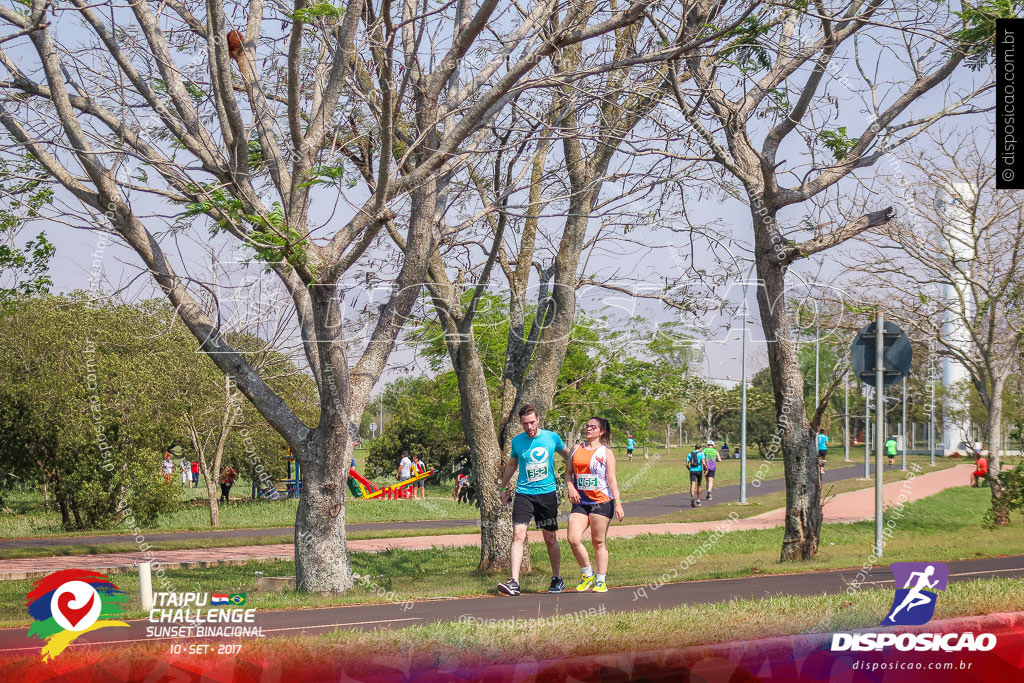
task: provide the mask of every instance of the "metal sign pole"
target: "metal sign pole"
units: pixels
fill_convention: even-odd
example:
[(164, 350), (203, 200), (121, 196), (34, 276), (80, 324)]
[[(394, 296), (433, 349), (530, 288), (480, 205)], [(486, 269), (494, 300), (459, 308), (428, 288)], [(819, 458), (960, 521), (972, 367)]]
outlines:
[(870, 387), (865, 385), (865, 407), (864, 440), (864, 479), (870, 479), (870, 468), (869, 464), (871, 439), (870, 436)]
[(747, 306), (747, 297), (746, 282), (744, 282), (743, 292), (744, 302), (743, 334), (741, 344), (741, 375), (742, 379), (741, 398), (741, 420), (740, 451), (740, 492), (739, 503), (747, 504), (746, 480), (747, 460), (746, 448), (747, 444), (747, 386), (746, 363), (747, 317), (748, 313)]
[(901, 469), (906, 472), (907, 466), (907, 413), (906, 409), (907, 395), (907, 385), (906, 376), (904, 376), (903, 381), (902, 408), (902, 427), (901, 427), (903, 436), (902, 461)]
[(849, 462), (849, 449), (850, 445), (849, 428), (850, 423), (849, 414), (849, 378), (848, 375), (844, 378), (845, 400), (845, 405), (844, 414), (845, 418), (844, 441), (844, 461)]
[(879, 305), (876, 315), (875, 358), (876, 410), (875, 484), (875, 548), (874, 553), (878, 558), (882, 558), (882, 531), (883, 527), (882, 518), (883, 494), (883, 453), (884, 423), (884, 345), (885, 341), (884, 326), (884, 315)]
[(930, 460), (930, 465), (935, 467), (935, 380), (934, 357), (934, 348), (930, 349), (930, 366), (929, 370), (931, 395), (930, 400), (929, 430)]

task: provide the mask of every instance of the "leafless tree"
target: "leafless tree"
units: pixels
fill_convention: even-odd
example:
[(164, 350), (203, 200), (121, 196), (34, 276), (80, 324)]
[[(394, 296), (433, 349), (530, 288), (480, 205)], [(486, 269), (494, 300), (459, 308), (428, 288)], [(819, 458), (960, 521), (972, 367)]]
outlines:
[[(891, 220), (893, 208), (870, 209), (835, 226), (818, 220), (817, 210), (801, 217), (800, 208), (842, 190), (896, 148), (945, 117), (977, 111), (976, 99), (993, 81), (983, 62), (991, 43), (961, 29), (974, 28), (946, 7), (912, 0), (892, 4), (878, 0), (835, 2), (820, 0), (803, 10), (777, 5), (767, 7), (735, 34), (733, 41), (712, 55), (693, 55), (674, 64), (674, 68), (691, 76), (695, 91), (673, 87), (673, 102), (686, 123), (683, 134), (695, 133), (709, 147), (723, 175), (724, 196), (732, 196), (748, 205), (758, 282), (757, 297), (774, 389), (778, 422), (775, 452), (780, 447), (785, 466), (787, 509), (781, 559), (811, 559), (817, 552), (821, 520), (820, 488), (815, 450), (804, 403), (803, 385), (786, 304), (788, 270), (800, 260), (825, 251)], [(961, 67), (968, 57), (979, 72)]]
[[(1009, 377), (1019, 364), (1024, 324), (1022, 303), (1024, 271), (1024, 192), (995, 189), (994, 151), (976, 135), (938, 131), (923, 144), (901, 156), (905, 168), (898, 191), (887, 190), (893, 202), (905, 197), (905, 213), (881, 229), (854, 265), (864, 292), (885, 291), (884, 305), (888, 316), (901, 322), (912, 338), (935, 343), (939, 354), (950, 358), (964, 367), (987, 412), (983, 435), (988, 446), (991, 474), (1000, 472), (1004, 393)], [(1008, 507), (1001, 503), (1001, 490), (997, 480), (990, 476), (996, 524), (1008, 524)], [(957, 332), (965, 329), (967, 338)]]

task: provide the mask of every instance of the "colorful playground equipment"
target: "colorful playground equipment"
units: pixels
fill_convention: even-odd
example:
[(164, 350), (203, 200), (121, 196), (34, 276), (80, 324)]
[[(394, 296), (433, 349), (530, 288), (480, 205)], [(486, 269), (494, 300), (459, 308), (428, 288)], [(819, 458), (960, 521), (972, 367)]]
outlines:
[(383, 487), (379, 487), (365, 478), (352, 467), (349, 472), (348, 486), (355, 499), (407, 499), (413, 497), (412, 484), (427, 478), (435, 473), (433, 469), (417, 474), (411, 478), (396, 484)]
[[(413, 497), (412, 484), (429, 477), (437, 471), (431, 470), (416, 474), (411, 478), (397, 484), (382, 487), (374, 484), (361, 475), (356, 469), (350, 467), (348, 483), (349, 488), (354, 498), (359, 499), (407, 499)], [(286, 448), (284, 459), (287, 465), (287, 477), (277, 481), (277, 489), (279, 494), (284, 494), (288, 497), (300, 497), (302, 488), (302, 479), (300, 465), (296, 458), (291, 455), (290, 448)], [(254, 491), (254, 496), (266, 496), (267, 492)]]

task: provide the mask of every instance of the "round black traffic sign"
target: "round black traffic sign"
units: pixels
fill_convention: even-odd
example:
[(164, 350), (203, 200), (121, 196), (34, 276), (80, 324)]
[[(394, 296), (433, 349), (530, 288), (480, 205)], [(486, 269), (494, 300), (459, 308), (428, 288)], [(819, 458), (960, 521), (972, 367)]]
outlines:
[[(884, 386), (889, 386), (896, 383), (908, 373), (912, 363), (912, 346), (909, 338), (899, 326), (889, 321), (884, 321), (884, 351), (883, 356)], [(851, 349), (851, 363), (854, 374), (867, 384), (874, 386), (876, 381), (876, 366), (875, 362), (876, 348), (876, 322), (871, 322), (858, 333), (853, 342)]]

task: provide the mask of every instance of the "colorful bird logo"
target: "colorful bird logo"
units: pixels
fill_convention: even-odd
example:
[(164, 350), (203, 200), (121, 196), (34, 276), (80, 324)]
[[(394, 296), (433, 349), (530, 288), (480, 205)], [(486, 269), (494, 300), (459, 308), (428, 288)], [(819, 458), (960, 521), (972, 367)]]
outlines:
[(53, 660), (79, 636), (90, 631), (109, 626), (128, 627), (127, 623), (109, 618), (122, 614), (128, 596), (104, 575), (94, 571), (78, 569), (69, 569), (56, 572), (38, 580), (27, 596), (27, 610), (34, 621), (27, 634), (47, 641), (41, 651), (43, 661)]

